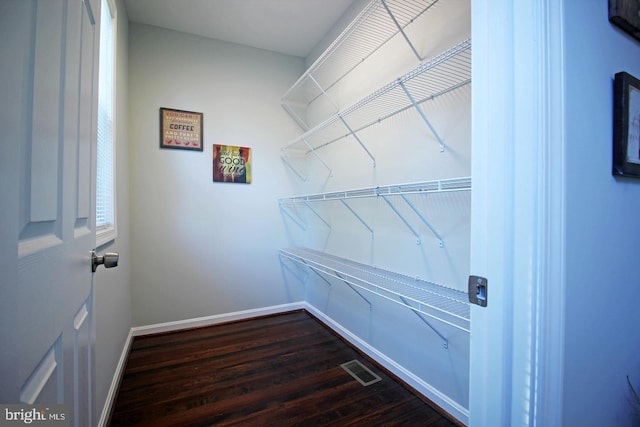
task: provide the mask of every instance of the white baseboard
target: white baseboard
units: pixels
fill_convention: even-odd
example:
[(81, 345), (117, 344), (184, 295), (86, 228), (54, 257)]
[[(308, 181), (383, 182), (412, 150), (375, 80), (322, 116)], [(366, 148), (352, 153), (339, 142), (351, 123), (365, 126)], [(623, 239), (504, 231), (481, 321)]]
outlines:
[(417, 391), (449, 413), (465, 425), (469, 425), (469, 411), (452, 399), (421, 379), (405, 368), (357, 336), (309, 303), (305, 302), (304, 308), (347, 341), (412, 387)]
[(296, 302), (287, 304), (196, 318), (131, 328), (129, 335), (125, 344), (111, 384), (98, 426), (102, 427), (106, 426), (111, 409), (114, 403), (118, 387), (125, 368), (127, 358), (134, 337), (157, 333), (210, 325), (303, 309), (306, 310), (350, 343), (419, 392), (466, 425), (469, 423), (469, 411), (465, 408), (412, 373), (348, 330), (312, 305), (306, 302)]
[(137, 327), (132, 327), (133, 336), (138, 336), (171, 331), (196, 327), (207, 326), (226, 322), (247, 319), (267, 315), (281, 313), (288, 311), (304, 309), (304, 302), (295, 302), (286, 304), (234, 312), (196, 318)]
[(130, 330), (123, 347), (109, 390), (98, 423), (98, 427), (106, 427), (110, 415), (111, 409), (115, 401), (120, 383), (120, 379), (122, 378), (133, 339), (132, 329)]

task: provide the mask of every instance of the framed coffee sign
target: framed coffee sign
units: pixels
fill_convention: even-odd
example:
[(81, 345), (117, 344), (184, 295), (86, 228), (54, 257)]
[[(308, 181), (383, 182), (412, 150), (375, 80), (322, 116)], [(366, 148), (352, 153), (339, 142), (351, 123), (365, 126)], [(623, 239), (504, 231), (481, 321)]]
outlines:
[(202, 136), (203, 130), (203, 113), (165, 108), (160, 108), (160, 148), (180, 149), (187, 150), (203, 151), (203, 140)]

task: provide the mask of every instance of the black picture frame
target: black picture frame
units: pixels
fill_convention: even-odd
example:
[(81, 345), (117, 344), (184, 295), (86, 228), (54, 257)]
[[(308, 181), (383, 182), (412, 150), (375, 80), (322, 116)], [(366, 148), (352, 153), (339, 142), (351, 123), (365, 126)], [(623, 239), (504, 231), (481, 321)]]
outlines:
[(640, 41), (640, 2), (637, 0), (608, 0), (609, 6), (609, 21), (616, 25), (636, 39)]
[(176, 149), (196, 151), (202, 152), (204, 148), (203, 133), (203, 113), (160, 107), (160, 149)]
[(613, 138), (613, 175), (629, 177), (640, 178), (640, 80), (626, 72), (615, 73), (614, 84), (614, 115)]

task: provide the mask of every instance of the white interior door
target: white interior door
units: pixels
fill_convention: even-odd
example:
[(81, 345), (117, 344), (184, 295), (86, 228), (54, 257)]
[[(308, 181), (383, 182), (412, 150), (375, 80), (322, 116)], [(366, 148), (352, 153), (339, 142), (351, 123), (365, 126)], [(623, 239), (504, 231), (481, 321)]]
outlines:
[(0, 192), (0, 264), (2, 279), (0, 290), (0, 403), (66, 404), (73, 425), (86, 426), (95, 425), (94, 397), (93, 284), (89, 253), (95, 244), (95, 198), (97, 82), (100, 4), (98, 0), (2, 0), (0, 7), (1, 60), (0, 149), (2, 188)]

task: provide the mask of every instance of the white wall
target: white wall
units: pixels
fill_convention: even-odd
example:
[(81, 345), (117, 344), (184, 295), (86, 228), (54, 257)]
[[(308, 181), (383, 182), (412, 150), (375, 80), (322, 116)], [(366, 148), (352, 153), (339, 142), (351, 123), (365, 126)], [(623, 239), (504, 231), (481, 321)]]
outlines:
[(128, 122), (127, 106), (128, 102), (128, 65), (128, 20), (123, 0), (118, 0), (117, 5), (116, 96), (115, 120), (116, 126), (115, 140), (116, 166), (116, 198), (117, 236), (115, 240), (98, 249), (98, 253), (109, 252), (117, 252), (120, 256), (118, 268), (102, 270), (95, 276), (95, 312), (96, 334), (96, 405), (99, 417), (104, 404), (131, 327), (131, 264), (129, 213), (129, 174), (127, 126)]
[(567, 227), (566, 231), (567, 253), (566, 324), (564, 398), (564, 424), (588, 426), (632, 426), (630, 395), (626, 375), (630, 376), (636, 390), (640, 390), (640, 334), (638, 330), (640, 323), (640, 278), (638, 271), (637, 255), (640, 238), (640, 223), (637, 219), (640, 211), (640, 181), (614, 178), (611, 174), (613, 109), (612, 88), (614, 74), (623, 70), (640, 78), (640, 43), (608, 22), (606, 1), (591, 0), (587, 1), (565, 1), (567, 101), (566, 111), (567, 123)]
[[(286, 244), (285, 234), (276, 199), (292, 190), (279, 156), (279, 147), (295, 135), (296, 127), (280, 106), (280, 97), (303, 71), (303, 59), (142, 25), (131, 24), (129, 38), (129, 137), (132, 257), (132, 285), (133, 325), (144, 325), (193, 318), (302, 300), (300, 287), (283, 284), (277, 250)], [(204, 116), (204, 152), (159, 149), (159, 111), (160, 107), (202, 112)], [(212, 183), (212, 144), (252, 147), (253, 167), (251, 184)]]

